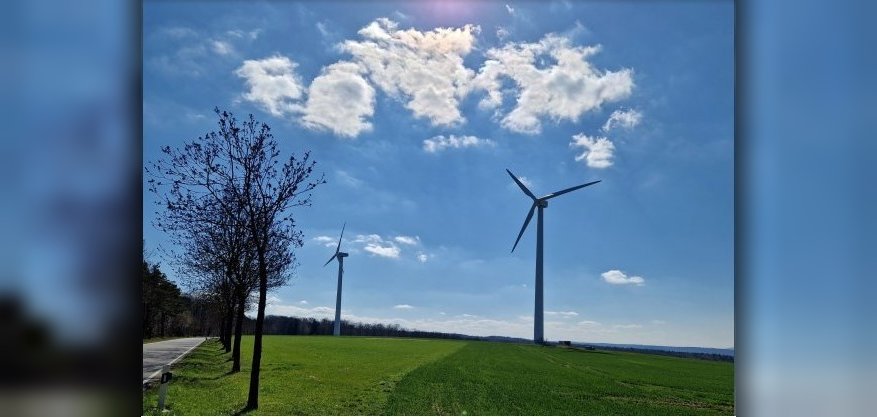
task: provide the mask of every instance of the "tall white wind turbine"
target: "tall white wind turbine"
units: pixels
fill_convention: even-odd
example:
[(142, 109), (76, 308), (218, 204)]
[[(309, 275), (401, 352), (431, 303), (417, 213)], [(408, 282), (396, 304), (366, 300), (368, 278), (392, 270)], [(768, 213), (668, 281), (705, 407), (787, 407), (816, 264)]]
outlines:
[(544, 343), (543, 330), (543, 209), (547, 207), (549, 199), (601, 182), (600, 180), (586, 183), (555, 192), (538, 198), (516, 177), (507, 169), (506, 171), (525, 194), (534, 201), (528, 213), (512, 249), (513, 253), (532, 217), (534, 212), (538, 207), (537, 225), (536, 263), (535, 278), (536, 283), (535, 294), (534, 329), (534, 343)]
[(341, 241), (343, 237), (344, 228), (346, 227), (346, 221), (343, 226), (336, 250), (332, 257), (324, 264), (324, 267), (330, 263), (333, 259), (337, 259), (338, 263), (338, 277), (337, 288), (336, 305), (334, 325), (333, 336), (340, 336), (341, 324), (340, 314), (341, 310), (342, 277), (343, 275), (343, 259), (349, 255), (346, 253), (340, 251)]

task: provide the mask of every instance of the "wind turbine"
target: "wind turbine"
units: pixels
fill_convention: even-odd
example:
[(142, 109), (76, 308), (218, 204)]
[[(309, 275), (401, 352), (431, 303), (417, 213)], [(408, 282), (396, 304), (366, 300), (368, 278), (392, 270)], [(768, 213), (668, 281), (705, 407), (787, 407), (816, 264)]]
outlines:
[(324, 267), (330, 263), (334, 259), (338, 259), (338, 278), (337, 287), (336, 306), (333, 336), (340, 336), (340, 330), (341, 322), (340, 318), (341, 304), (342, 278), (343, 272), (343, 259), (348, 256), (348, 253), (342, 252), (340, 251), (341, 241), (343, 237), (344, 228), (346, 227), (346, 221), (343, 226), (336, 250), (332, 257), (324, 264)]
[(538, 207), (537, 225), (536, 265), (535, 276), (536, 285), (535, 292), (534, 335), (534, 343), (544, 343), (543, 332), (543, 209), (547, 207), (549, 199), (595, 184), (600, 182), (600, 180), (586, 183), (555, 192), (538, 198), (516, 177), (506, 168), (507, 172), (524, 193), (534, 201), (528, 213), (511, 251), (514, 251), (529, 223), (532, 218), (534, 212)]

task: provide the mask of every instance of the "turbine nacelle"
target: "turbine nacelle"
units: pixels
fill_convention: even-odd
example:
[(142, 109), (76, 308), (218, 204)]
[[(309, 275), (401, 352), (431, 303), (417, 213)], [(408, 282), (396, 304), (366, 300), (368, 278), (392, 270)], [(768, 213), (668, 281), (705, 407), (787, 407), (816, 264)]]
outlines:
[(349, 256), (348, 254), (340, 251), (340, 247), (342, 242), (344, 230), (346, 226), (346, 221), (343, 226), (335, 252), (331, 258), (324, 264), (324, 267), (330, 263), (333, 260), (337, 258), (340, 259)]
[(548, 206), (548, 200), (555, 197), (595, 184), (600, 182), (600, 180), (594, 181), (579, 185), (555, 192), (549, 194), (542, 197), (538, 198), (508, 169), (506, 171), (523, 192), (533, 200), (533, 204), (530, 209), (513, 247), (511, 251), (514, 252), (515, 249), (534, 214), (536, 207), (540, 208), (540, 211)]

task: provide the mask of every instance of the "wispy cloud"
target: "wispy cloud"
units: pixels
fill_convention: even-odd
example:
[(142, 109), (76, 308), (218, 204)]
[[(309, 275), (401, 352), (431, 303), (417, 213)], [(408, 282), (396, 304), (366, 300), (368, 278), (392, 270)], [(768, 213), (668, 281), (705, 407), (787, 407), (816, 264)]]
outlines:
[(422, 263), (426, 263), (429, 259), (433, 257), (433, 255), (425, 253), (426, 252), (418, 252), (417, 257), (418, 261)]
[(437, 153), (446, 149), (452, 148), (454, 149), (478, 147), (490, 147), (495, 146), (495, 142), (489, 139), (483, 139), (470, 135), (458, 136), (453, 134), (447, 136), (439, 135), (423, 141), (423, 150), (429, 153)]
[(636, 110), (629, 109), (631, 110), (615, 110), (610, 116), (601, 128), (602, 131), (607, 132), (616, 127), (620, 127), (628, 129), (635, 127), (642, 121), (642, 113)]
[(546, 310), (545, 315), (550, 316), (555, 316), (563, 318), (573, 318), (578, 316), (579, 314), (577, 312), (573, 311), (547, 311)]
[(623, 272), (619, 270), (611, 270), (601, 274), (602, 280), (610, 284), (617, 285), (632, 285), (641, 286), (645, 285), (645, 279), (639, 276), (628, 276)]
[(368, 235), (358, 235), (353, 239), (353, 243), (363, 244), (362, 249), (363, 250), (377, 256), (382, 257), (396, 259), (400, 258), (401, 251), (400, 247), (395, 244), (392, 240), (385, 240), (380, 235), (374, 234)]
[(607, 168), (613, 165), (615, 145), (605, 137), (593, 137), (582, 134), (577, 134), (572, 137), (571, 148), (584, 148), (583, 152), (575, 157), (576, 161), (584, 160), (588, 167), (600, 169)]
[(336, 245), (338, 241), (334, 238), (329, 236), (321, 235), (323, 236), (317, 236), (311, 239), (321, 245), (325, 246), (326, 247), (332, 247)]
[(408, 304), (400, 304), (393, 306), (393, 309), (404, 310), (409, 310), (414, 309), (414, 307)]
[(419, 244), (420, 240), (421, 239), (417, 236), (412, 237), (410, 236), (404, 236), (400, 235), (400, 236), (393, 237), (396, 242), (408, 245), (415, 245)]

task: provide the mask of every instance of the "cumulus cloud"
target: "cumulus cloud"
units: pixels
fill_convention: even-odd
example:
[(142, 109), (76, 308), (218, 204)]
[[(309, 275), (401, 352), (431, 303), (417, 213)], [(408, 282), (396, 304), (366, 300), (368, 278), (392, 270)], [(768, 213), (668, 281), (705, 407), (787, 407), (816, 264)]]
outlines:
[(617, 285), (632, 285), (641, 286), (645, 285), (644, 282), (644, 278), (637, 276), (632, 276), (628, 277), (625, 273), (619, 270), (611, 270), (601, 274), (602, 279), (606, 282), (610, 284)]
[[(543, 119), (576, 121), (584, 113), (599, 107), (605, 102), (611, 102), (623, 99), (630, 95), (634, 86), (631, 70), (606, 71), (595, 68), (588, 61), (589, 57), (599, 52), (600, 46), (579, 47), (572, 46), (569, 37), (549, 33), (541, 41), (534, 43), (509, 43), (502, 47), (489, 49), (486, 54), (488, 58), (473, 80), (472, 88), (486, 91), (486, 96), (478, 105), (484, 109), (496, 109), (496, 114), (504, 128), (520, 133), (535, 134), (540, 133)], [(507, 89), (503, 84), (504, 79), (510, 79), (516, 86), (515, 107), (504, 115), (500, 108), (504, 101)]]
[(584, 134), (577, 134), (572, 137), (572, 141), (570, 147), (579, 147), (585, 150), (574, 158), (577, 161), (585, 160), (588, 167), (601, 169), (612, 166), (613, 162), (615, 146), (611, 141), (604, 137), (591, 137)]
[(429, 255), (423, 252), (418, 252), (417, 258), (419, 262), (424, 263), (428, 261), (430, 259), (431, 255)]
[(287, 113), (298, 111), (301, 107), (298, 101), (303, 96), (304, 90), (301, 80), (295, 72), (297, 64), (286, 57), (278, 55), (259, 60), (245, 60), (241, 66), (234, 73), (244, 79), (250, 90), (242, 96), (245, 100), (253, 102), (261, 106), (274, 116), (281, 116)]
[(320, 75), (313, 80), (308, 90), (308, 98), (303, 109), (303, 114), (301, 119), (303, 126), (315, 130), (329, 131), (339, 136), (348, 137), (356, 137), (361, 133), (371, 131), (373, 126), (368, 119), (374, 114), (375, 90), (362, 75), (363, 70), (358, 64), (343, 61), (331, 65), (323, 69)]
[(405, 310), (409, 310), (414, 308), (413, 306), (406, 304), (398, 304), (400, 305), (396, 305), (392, 308), (396, 309)]
[(394, 240), (397, 242), (408, 245), (415, 245), (419, 244), (420, 240), (421, 239), (417, 236), (412, 237), (410, 236), (404, 236), (400, 235), (395, 237)]
[(396, 259), (400, 257), (401, 253), (401, 249), (392, 241), (383, 239), (380, 235), (374, 234), (368, 235), (357, 235), (353, 242), (356, 243), (363, 244), (363, 250), (377, 256)]
[(615, 110), (610, 116), (600, 130), (607, 132), (615, 127), (621, 127), (629, 129), (638, 125), (641, 121), (642, 117), (642, 113), (636, 110)]
[(384, 246), (380, 244), (374, 243), (369, 243), (362, 249), (368, 252), (378, 256), (390, 258), (399, 258), (401, 252), (400, 248), (391, 245), (389, 246)]
[(495, 142), (489, 139), (482, 139), (475, 136), (457, 136), (452, 134), (448, 136), (440, 135), (434, 137), (423, 141), (423, 150), (429, 153), (437, 153), (446, 149), (451, 148), (457, 149), (462, 148), (476, 147), (495, 146)]
[(465, 120), (458, 108), (459, 100), (467, 94), (474, 72), (464, 66), (463, 59), (473, 48), (476, 34), (480, 32), (479, 26), (468, 25), (458, 28), (438, 28), (428, 31), (419, 31), (415, 29), (400, 30), (396, 22), (386, 18), (379, 18), (357, 32), (364, 40), (348, 40), (338, 45), (341, 50), (351, 54), (356, 62), (366, 70), (371, 81), (389, 96), (402, 101), (415, 117), (428, 119), (434, 125), (452, 125), (461, 123)]

